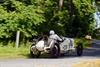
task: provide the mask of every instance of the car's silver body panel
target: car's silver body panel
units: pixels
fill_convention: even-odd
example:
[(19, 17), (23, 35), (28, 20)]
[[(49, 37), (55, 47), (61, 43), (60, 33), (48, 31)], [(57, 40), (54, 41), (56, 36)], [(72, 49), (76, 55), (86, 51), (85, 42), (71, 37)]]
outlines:
[[(60, 47), (60, 53), (65, 53), (69, 51), (70, 50), (75, 50), (74, 45), (74, 39), (72, 38), (63, 37), (64, 41), (59, 43)], [(31, 50), (35, 52), (36, 49), (42, 52), (47, 52), (48, 54), (48, 50), (45, 50), (51, 48), (53, 46), (54, 40), (52, 40), (49, 44), (49, 46), (45, 46), (45, 44), (44, 45), (41, 43), (45, 43), (43, 41), (40, 41), (35, 45), (31, 47)], [(40, 43), (40, 47), (39, 45)], [(35, 47), (34, 48), (34, 46), (35, 46)]]

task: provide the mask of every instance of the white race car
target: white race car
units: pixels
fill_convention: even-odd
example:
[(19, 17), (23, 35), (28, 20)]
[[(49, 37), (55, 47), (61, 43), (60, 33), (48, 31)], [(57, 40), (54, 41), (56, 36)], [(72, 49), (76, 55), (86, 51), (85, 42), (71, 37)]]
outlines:
[(81, 56), (83, 52), (83, 45), (80, 43), (78, 43), (76, 47), (74, 44), (74, 39), (73, 38), (61, 37), (63, 40), (63, 42), (57, 42), (56, 44), (56, 40), (52, 39), (49, 38), (44, 36), (44, 37), (37, 41), (35, 41), (36, 43), (31, 45), (30, 50), (30, 55), (33, 57), (39, 57), (42, 52), (49, 54), (50, 54), (51, 57), (55, 57), (55, 58), (60, 56), (61, 54), (65, 54), (72, 51), (72, 52), (76, 52), (78, 56)]

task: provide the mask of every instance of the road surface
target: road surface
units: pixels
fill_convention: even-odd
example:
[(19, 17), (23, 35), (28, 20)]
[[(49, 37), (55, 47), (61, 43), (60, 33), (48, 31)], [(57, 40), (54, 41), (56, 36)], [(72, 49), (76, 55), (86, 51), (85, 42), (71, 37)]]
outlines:
[(0, 67), (72, 67), (72, 65), (73, 65), (80, 62), (85, 60), (100, 59), (100, 40), (93, 40), (93, 42), (91, 43), (93, 43), (90, 48), (84, 50), (84, 52), (82, 56), (80, 57), (78, 57), (74, 55), (69, 55), (63, 56), (59, 58), (53, 59), (55, 58), (40, 58), (26, 59), (12, 59), (2, 60), (4, 59), (0, 60)]

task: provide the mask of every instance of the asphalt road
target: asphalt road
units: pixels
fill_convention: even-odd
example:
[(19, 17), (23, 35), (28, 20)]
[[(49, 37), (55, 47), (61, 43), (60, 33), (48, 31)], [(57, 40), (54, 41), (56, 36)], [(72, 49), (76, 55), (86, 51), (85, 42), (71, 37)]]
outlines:
[(59, 58), (54, 58), (56, 59), (52, 58), (40, 58), (26, 59), (10, 59), (2, 60), (4, 59), (0, 60), (0, 67), (72, 67), (72, 65), (73, 65), (80, 62), (85, 60), (100, 59), (100, 40), (93, 40), (92, 43), (91, 47), (87, 49), (85, 49), (82, 56), (80, 57), (78, 57), (74, 55), (69, 55), (63, 56)]

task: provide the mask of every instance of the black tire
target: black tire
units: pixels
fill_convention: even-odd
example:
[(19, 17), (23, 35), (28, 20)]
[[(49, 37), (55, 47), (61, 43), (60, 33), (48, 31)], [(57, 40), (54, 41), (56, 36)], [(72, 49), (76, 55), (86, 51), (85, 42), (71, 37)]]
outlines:
[(33, 58), (34, 58), (34, 55), (32, 51), (30, 49), (30, 57)]
[(83, 53), (83, 46), (80, 42), (80, 44), (78, 44), (76, 48), (77, 56), (81, 56)]
[(33, 58), (39, 58), (41, 53), (42, 52), (38, 52), (38, 54), (34, 55), (36, 54), (32, 54), (34, 53), (30, 50), (30, 57)]
[[(30, 57), (33, 58), (38, 58), (40, 56), (41, 52), (38, 51), (38, 53), (36, 55), (34, 54), (33, 53), (30, 47)], [(32, 47), (34, 44), (31, 45), (31, 46)]]
[(56, 58), (60, 56), (60, 48), (58, 44), (55, 44), (54, 47), (51, 48), (50, 53), (52, 58)]

